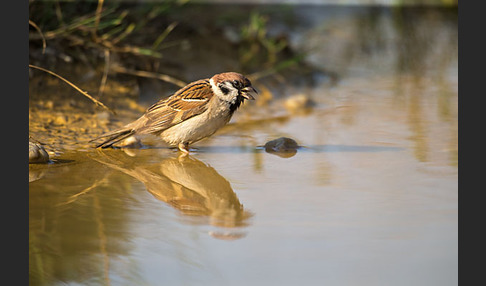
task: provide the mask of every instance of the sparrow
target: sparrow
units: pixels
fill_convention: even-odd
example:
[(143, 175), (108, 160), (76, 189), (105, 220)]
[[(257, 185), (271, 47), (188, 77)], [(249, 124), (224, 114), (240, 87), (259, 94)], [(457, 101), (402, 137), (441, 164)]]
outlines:
[(179, 150), (187, 154), (189, 153), (189, 145), (208, 137), (212, 135), (219, 129), (229, 122), (233, 114), (245, 100), (254, 100), (258, 92), (252, 86), (250, 80), (241, 74), (234, 72), (227, 72), (218, 74), (210, 78), (194, 81), (182, 88), (166, 99), (162, 99), (150, 106), (141, 117), (119, 129), (104, 134), (90, 141), (91, 142), (103, 138), (108, 138), (95, 148), (107, 148), (124, 139), (137, 134), (152, 134), (158, 136), (170, 145), (177, 146)]

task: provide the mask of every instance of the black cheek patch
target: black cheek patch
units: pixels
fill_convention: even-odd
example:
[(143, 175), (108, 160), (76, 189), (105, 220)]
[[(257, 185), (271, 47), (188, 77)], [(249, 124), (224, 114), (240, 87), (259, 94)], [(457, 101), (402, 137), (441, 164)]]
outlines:
[(229, 89), (222, 85), (219, 86), (219, 87), (223, 94), (227, 95), (229, 93)]

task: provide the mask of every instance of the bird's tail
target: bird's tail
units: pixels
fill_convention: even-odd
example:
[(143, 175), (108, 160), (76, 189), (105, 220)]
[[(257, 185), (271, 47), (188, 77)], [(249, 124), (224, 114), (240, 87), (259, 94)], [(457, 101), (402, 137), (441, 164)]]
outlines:
[(106, 133), (100, 136), (89, 141), (90, 143), (99, 139), (108, 137), (108, 139), (97, 145), (96, 144), (96, 148), (107, 148), (118, 142), (135, 134), (135, 130), (132, 128), (125, 128), (121, 129)]

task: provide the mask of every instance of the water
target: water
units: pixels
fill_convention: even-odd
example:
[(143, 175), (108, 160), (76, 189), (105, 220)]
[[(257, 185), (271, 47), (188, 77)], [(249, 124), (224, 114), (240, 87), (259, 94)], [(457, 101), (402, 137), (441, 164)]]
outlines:
[[(271, 107), (246, 106), (233, 118), (232, 124), (214, 136), (193, 146), (198, 149), (186, 158), (152, 138), (147, 138), (143, 149), (70, 151), (62, 154), (54, 164), (30, 166), (29, 203), (29, 260), (31, 285), (297, 285), (457, 285), (458, 254), (457, 19), (444, 10), (422, 9), (398, 15), (390, 9), (338, 8), (328, 15), (305, 7), (295, 12), (304, 20), (290, 31), (291, 39), (299, 48), (309, 51), (308, 61), (339, 74), (337, 84), (322, 79), (316, 86), (293, 85), (289, 93), (305, 93), (316, 103), (311, 111), (281, 117), (275, 121), (270, 113), (260, 121), (247, 120), (255, 109), (285, 111), (283, 99), (270, 103)], [(295, 155), (287, 158), (268, 153), (260, 146), (281, 136), (294, 138), (301, 146)], [(304, 32), (311, 40), (303, 42)]]

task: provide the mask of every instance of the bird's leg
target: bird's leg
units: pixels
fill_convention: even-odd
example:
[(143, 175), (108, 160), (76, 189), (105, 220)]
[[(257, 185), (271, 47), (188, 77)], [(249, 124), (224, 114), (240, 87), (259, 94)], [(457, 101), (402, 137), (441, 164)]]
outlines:
[(182, 142), (178, 144), (178, 146), (179, 150), (186, 154), (189, 154), (189, 149), (188, 151), (189, 144), (185, 142)]

